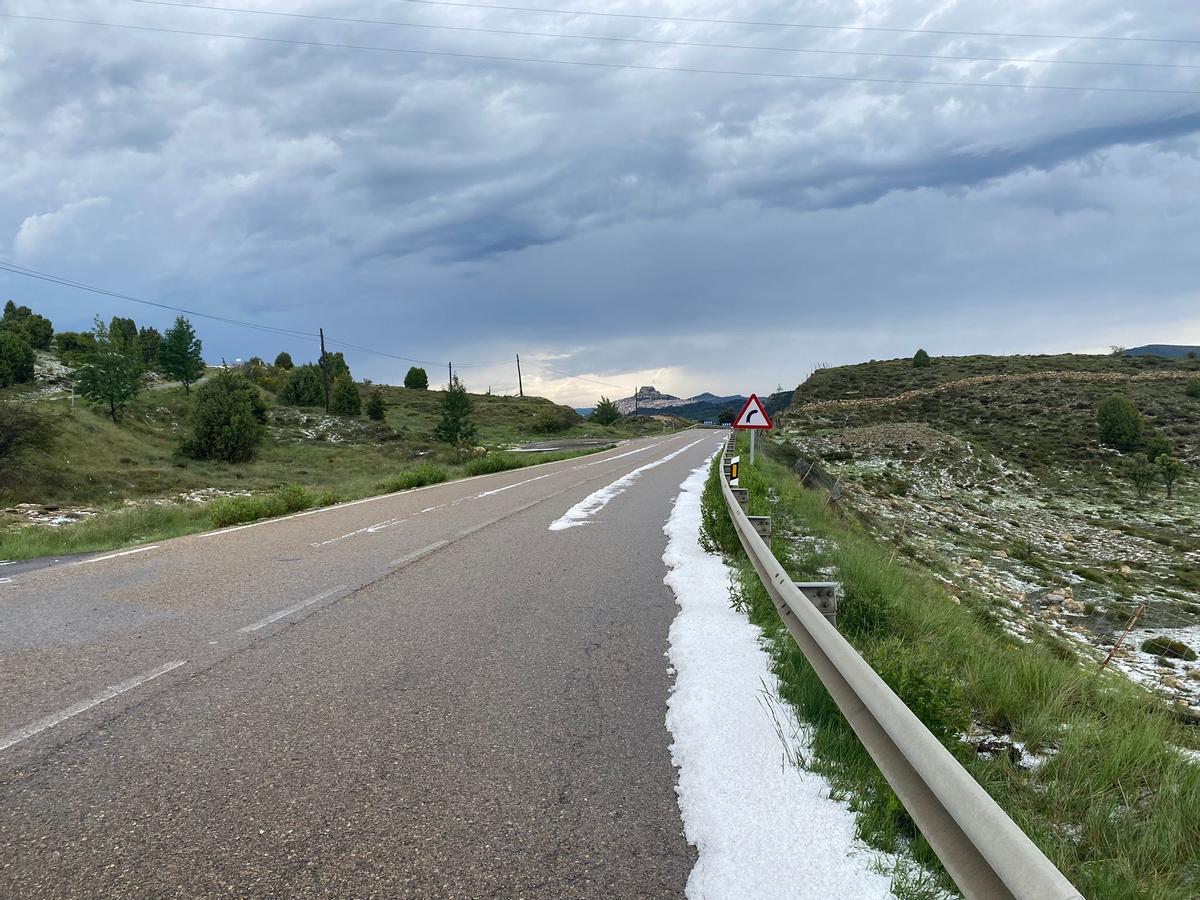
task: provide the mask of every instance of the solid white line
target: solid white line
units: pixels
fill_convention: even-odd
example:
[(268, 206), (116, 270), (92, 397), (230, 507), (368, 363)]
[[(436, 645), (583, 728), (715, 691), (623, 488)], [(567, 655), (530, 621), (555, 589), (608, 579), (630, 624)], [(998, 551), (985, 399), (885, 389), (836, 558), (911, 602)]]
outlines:
[(582, 525), (590, 518), (606, 507), (610, 501), (628, 489), (641, 474), (673, 459), (705, 440), (702, 438), (650, 463), (640, 466), (606, 486), (595, 491), (573, 506), (562, 516), (550, 524), (548, 531), (559, 531)]
[(279, 611), (253, 624), (238, 629), (238, 634), (246, 634), (260, 629), (326, 598), (345, 588), (340, 585), (336, 587), (293, 606)]
[(186, 661), (174, 661), (115, 685), (107, 688), (96, 696), (41, 719), (0, 739), (0, 752), (5, 750), (41, 732), (57, 725), (121, 694), (125, 693), (186, 664)]
[(110, 554), (103, 556), (86, 559), (74, 562), (70, 565), (79, 565), (108, 560), (149, 551), (151, 550), (158, 549), (160, 545), (153, 545)]
[(441, 540), (420, 549), (408, 555), (393, 561), (389, 563), (389, 567), (393, 568), (401, 566), (411, 562), (427, 554), (448, 544), (449, 540)]

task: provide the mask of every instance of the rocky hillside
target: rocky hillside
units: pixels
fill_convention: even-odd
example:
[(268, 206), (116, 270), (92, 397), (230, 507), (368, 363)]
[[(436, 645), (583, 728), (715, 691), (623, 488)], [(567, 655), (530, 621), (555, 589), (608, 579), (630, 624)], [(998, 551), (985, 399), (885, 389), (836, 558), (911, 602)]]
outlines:
[[(927, 368), (914, 367), (911, 360), (892, 360), (818, 371), (796, 391), (775, 439), (803, 474), (835, 487), (841, 501), (899, 554), (932, 571), (983, 616), (1021, 641), (1041, 641), (1089, 666), (1103, 660), (1132, 620), (1133, 628), (1109, 664), (1153, 686), (1191, 715), (1200, 716), (1200, 569), (1200, 397), (1192, 396), (1200, 364), (1190, 358), (1068, 356), (935, 358)], [(1144, 419), (1141, 445), (1122, 452), (1101, 443), (1096, 414), (1101, 402), (1116, 392), (1128, 396)], [(1168, 499), (1165, 483), (1157, 479), (1146, 485), (1143, 498), (1130, 475), (1145, 451), (1166, 446), (1187, 468)]]

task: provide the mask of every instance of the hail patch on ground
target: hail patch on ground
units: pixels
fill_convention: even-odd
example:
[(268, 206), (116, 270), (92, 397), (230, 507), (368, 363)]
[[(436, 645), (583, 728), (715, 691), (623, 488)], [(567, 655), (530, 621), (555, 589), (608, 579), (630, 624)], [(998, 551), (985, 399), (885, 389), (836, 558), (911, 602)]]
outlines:
[(684, 482), (664, 530), (669, 540), (663, 558), (670, 571), (664, 580), (673, 589), (680, 610), (671, 627), (669, 658), (677, 679), (668, 704), (667, 725), (674, 739), (670, 752), (679, 771), (678, 798), (687, 837), (698, 849), (698, 859), (686, 885), (688, 898), (730, 897), (779, 898), (882, 898), (892, 896), (889, 878), (875, 869), (892, 867), (884, 857), (856, 841), (855, 814), (843, 803), (829, 799), (830, 785), (821, 777), (794, 764), (812, 751), (789, 706), (778, 700), (778, 686), (760, 642), (761, 631), (729, 605), (729, 570), (721, 558), (705, 552), (699, 545), (701, 495), (709, 465), (694, 470)]

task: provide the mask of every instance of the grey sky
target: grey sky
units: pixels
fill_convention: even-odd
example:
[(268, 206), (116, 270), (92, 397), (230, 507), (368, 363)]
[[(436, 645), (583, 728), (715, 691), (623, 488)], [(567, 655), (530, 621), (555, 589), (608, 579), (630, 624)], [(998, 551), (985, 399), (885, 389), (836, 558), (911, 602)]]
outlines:
[[(625, 70), (345, 50), (0, 19), (0, 259), (120, 291), (270, 325), (313, 331), (403, 356), (486, 364), (523, 354), (527, 388), (577, 405), (648, 382), (673, 393), (765, 391), (800, 381), (814, 365), (909, 354), (920, 344), (933, 353), (1065, 351), (1147, 342), (1199, 343), (1200, 95), (905, 85)], [(148, 5), (127, 0), (9, 0), (3, 12), (325, 42), (615, 63), (903, 79), (1200, 91), (1200, 69), (917, 60), (599, 42), (338, 23)], [(1200, 44), (1004, 38), (717, 25), (478, 10), (387, 0), (229, 0), (228, 6), (472, 27), (897, 53), (1200, 64)], [(1193, 9), (1177, 0), (1001, 2), (724, 2), (568, 3), (575, 8), (701, 17), (996, 32), (1115, 35), (1200, 40)], [(0, 273), (0, 294), (48, 311), (60, 328), (85, 327), (95, 311), (165, 325), (169, 314)], [(209, 358), (316, 354), (311, 344), (196, 320)], [(408, 364), (347, 350), (355, 375), (395, 382)], [(513, 366), (461, 370), (472, 389), (515, 389)], [(611, 387), (561, 377), (576, 372)]]

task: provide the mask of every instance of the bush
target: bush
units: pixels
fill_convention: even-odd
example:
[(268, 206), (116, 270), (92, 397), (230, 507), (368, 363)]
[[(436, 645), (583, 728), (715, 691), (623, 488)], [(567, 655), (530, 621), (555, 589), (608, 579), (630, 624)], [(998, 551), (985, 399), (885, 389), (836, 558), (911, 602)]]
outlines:
[(18, 468), (21, 457), (28, 452), (34, 451), (47, 452), (52, 448), (57, 435), (52, 420), (25, 406), (8, 403), (0, 403), (0, 483), (5, 483)]
[(590, 416), (590, 420), (595, 423), (604, 426), (611, 425), (617, 421), (621, 416), (616, 404), (605, 396), (601, 396), (600, 401), (593, 410)]
[(411, 389), (428, 389), (428, 376), (425, 369), (413, 366), (409, 369), (404, 380), (404, 387)]
[(565, 431), (578, 422), (580, 417), (573, 409), (557, 405), (540, 409), (535, 417), (532, 427), (537, 433), (553, 434)]
[(517, 455), (509, 452), (488, 453), (482, 457), (469, 461), (465, 467), (466, 475), (473, 476), (495, 473), (522, 467), (524, 463)]
[(1163, 434), (1155, 432), (1146, 440), (1144, 450), (1150, 462), (1155, 462), (1161, 455), (1170, 455), (1173, 451), (1173, 445)]
[(455, 375), (444, 395), (441, 420), (436, 427), (434, 433), (437, 440), (452, 445), (457, 448), (462, 448), (471, 444), (475, 441), (477, 430), (471, 416), (472, 403), (460, 379)]
[(1126, 475), (1134, 485), (1138, 499), (1142, 500), (1146, 499), (1150, 488), (1159, 476), (1159, 470), (1155, 465), (1151, 464), (1144, 454), (1138, 454), (1127, 464)]
[(312, 507), (315, 501), (304, 487), (297, 485), (284, 485), (267, 495), (240, 497), (225, 497), (208, 504), (208, 515), (214, 527), (221, 528), (304, 510)]
[(386, 412), (385, 404), (382, 392), (377, 387), (371, 393), (366, 404), (366, 413), (369, 418), (374, 421), (384, 421)]
[(274, 362), (274, 367), (286, 370), (290, 370), (295, 367), (291, 357), (286, 351), (282, 351), (277, 356)]
[(59, 332), (54, 339), (55, 350), (58, 356), (66, 361), (75, 362), (80, 361), (96, 349), (93, 335), (89, 332)]
[(198, 388), (195, 405), (192, 415), (192, 436), (186, 440), (182, 448), (183, 453), (196, 459), (215, 459), (233, 463), (251, 461), (266, 432), (266, 406), (257, 388), (242, 375), (225, 370)]
[(1196, 399), (1200, 399), (1200, 378), (1191, 378), (1186, 383), (1185, 391), (1188, 397)]
[(447, 480), (448, 474), (444, 468), (435, 464), (424, 463), (403, 472), (398, 476), (387, 481), (382, 486), (382, 490), (387, 493), (401, 491), (443, 482)]
[(34, 364), (35, 356), (33, 348), (26, 337), (18, 331), (0, 331), (0, 387), (7, 387), (13, 384), (26, 383), (32, 381), (34, 374)]
[(332, 387), (330, 398), (330, 412), (335, 415), (356, 416), (361, 414), (362, 404), (360, 392), (357, 387), (349, 377), (339, 376)]
[(0, 318), (0, 331), (8, 331), (24, 337), (33, 349), (50, 350), (53, 338), (53, 329), (51, 321), (43, 316), (33, 313), (28, 306), (17, 307), (10, 299), (5, 305), (2, 318)]
[(278, 402), (285, 405), (300, 407), (324, 406), (324, 378), (320, 368), (316, 365), (306, 364), (292, 370), (285, 385), (278, 395)]
[(1117, 394), (1111, 396), (1100, 404), (1097, 415), (1101, 443), (1123, 451), (1128, 451), (1137, 447), (1144, 431), (1144, 425), (1141, 415), (1127, 397)]
[(1144, 641), (1141, 645), (1142, 651), (1158, 657), (1177, 659), (1188, 661), (1196, 661), (1197, 653), (1185, 643), (1163, 636), (1155, 636)]
[(931, 358), (927, 352), (923, 349), (918, 349), (912, 359), (912, 365), (916, 368), (923, 368), (931, 366)]

